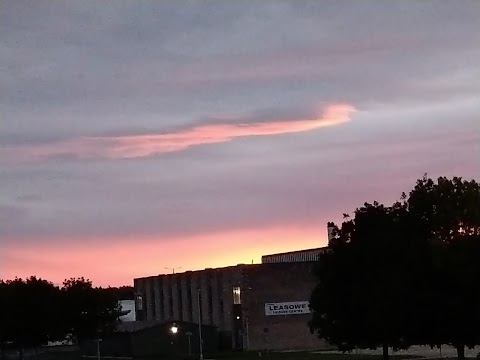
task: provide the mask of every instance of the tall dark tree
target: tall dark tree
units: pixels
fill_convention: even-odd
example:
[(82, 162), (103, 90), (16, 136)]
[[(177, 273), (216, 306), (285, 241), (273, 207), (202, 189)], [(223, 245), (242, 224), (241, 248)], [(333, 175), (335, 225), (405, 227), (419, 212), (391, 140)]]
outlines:
[(328, 251), (321, 256), (316, 271), (318, 283), (312, 294), (311, 303), (313, 314), (310, 324), (311, 329), (345, 351), (354, 347), (372, 347), (383, 346), (385, 358), (388, 356), (388, 346), (405, 347), (414, 344), (429, 344), (433, 346), (450, 343), (457, 348), (459, 358), (463, 359), (465, 346), (470, 347), (480, 343), (480, 288), (477, 284), (480, 276), (480, 186), (474, 181), (465, 181), (460, 178), (449, 179), (442, 177), (435, 182), (425, 176), (408, 195), (402, 195), (402, 201), (389, 207), (374, 202), (356, 210), (353, 219), (347, 218), (340, 227), (336, 227), (336, 235), (329, 244)]
[[(337, 345), (343, 350), (349, 350), (355, 347), (370, 348), (383, 347), (384, 357), (388, 358), (388, 347), (402, 348), (407, 345), (405, 335), (413, 302), (409, 294), (421, 281), (416, 277), (418, 268), (423, 265), (418, 255), (419, 251), (423, 251), (409, 234), (407, 210), (405, 203), (397, 203), (390, 207), (374, 202), (356, 210), (353, 219), (347, 218), (335, 232), (336, 236), (330, 242), (328, 251), (321, 255), (316, 271), (318, 284), (312, 294), (310, 303), (314, 314), (310, 323), (311, 329), (330, 342)], [(419, 247), (418, 251), (413, 250), (415, 246)]]
[(9, 341), (11, 341), (11, 336), (10, 331), (11, 329), (9, 325), (12, 323), (12, 319), (9, 313), (5, 311), (10, 304), (10, 297), (9, 288), (6, 282), (0, 279), (0, 309), (4, 309), (5, 314), (2, 314), (2, 326), (0, 326), (0, 355), (2, 360), (4, 359), (4, 351)]
[(426, 339), (417, 339), (431, 345), (450, 344), (456, 347), (459, 359), (463, 359), (465, 346), (472, 347), (480, 343), (480, 288), (477, 284), (480, 279), (480, 213), (480, 185), (474, 181), (466, 181), (458, 177), (451, 179), (440, 177), (436, 182), (425, 175), (410, 193), (407, 203), (409, 213), (414, 220), (417, 231), (429, 242), (432, 252), (431, 280), (429, 284), (429, 300), (419, 317), (425, 317), (425, 323), (430, 324), (430, 330), (423, 333)]

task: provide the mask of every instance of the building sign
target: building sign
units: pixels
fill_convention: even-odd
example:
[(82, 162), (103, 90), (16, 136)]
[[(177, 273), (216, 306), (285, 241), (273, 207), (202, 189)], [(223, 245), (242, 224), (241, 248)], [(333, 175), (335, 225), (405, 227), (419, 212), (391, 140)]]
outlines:
[(268, 303), (265, 303), (265, 313), (267, 316), (278, 315), (289, 315), (306, 314), (310, 313), (309, 305), (309, 301), (297, 301), (295, 302)]

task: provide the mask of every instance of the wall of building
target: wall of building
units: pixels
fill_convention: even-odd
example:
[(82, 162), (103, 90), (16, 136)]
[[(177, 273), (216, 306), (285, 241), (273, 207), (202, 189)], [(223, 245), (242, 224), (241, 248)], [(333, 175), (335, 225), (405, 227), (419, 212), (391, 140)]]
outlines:
[(311, 292), (315, 285), (315, 280), (312, 274), (313, 262), (295, 262), (293, 263), (274, 263), (248, 267), (243, 273), (242, 286), (242, 300), (244, 331), (244, 346), (250, 350), (274, 350), (297, 349), (301, 350), (326, 348), (326, 344), (316, 336), (311, 334), (307, 324), (311, 314), (277, 315), (267, 316), (265, 312), (265, 304), (286, 302), (309, 301)]
[[(309, 261), (300, 262), (278, 262), (250, 265), (239, 265), (231, 267), (164, 275), (135, 279), (134, 285), (137, 296), (136, 315), (138, 320), (150, 321), (154, 320), (164, 323), (171, 321), (184, 321), (198, 323), (199, 317), (198, 295), (200, 295), (201, 320), (202, 324), (218, 327), (220, 348), (231, 348), (253, 350), (316, 349), (325, 348), (325, 344), (309, 331), (307, 324), (311, 314), (280, 315), (266, 316), (265, 311), (265, 304), (295, 301), (308, 301), (316, 282), (311, 272), (315, 262)], [(241, 293), (235, 297), (235, 291)]]
[(272, 263), (295, 262), (312, 262), (317, 261), (320, 254), (326, 250), (325, 246), (324, 248), (319, 248), (311, 249), (282, 253), (267, 255), (262, 256), (261, 260), (262, 264)]
[(136, 296), (136, 318), (140, 321), (149, 321), (156, 320), (162, 322), (176, 321), (199, 322), (199, 304), (198, 299), (200, 295), (200, 312), (202, 324), (216, 326), (219, 330), (221, 341), (220, 346), (229, 348), (241, 346), (234, 340), (233, 329), (233, 305), (232, 288), (241, 281), (241, 267), (235, 266), (226, 268), (208, 269), (200, 271), (189, 271), (182, 273), (161, 275), (133, 280)]

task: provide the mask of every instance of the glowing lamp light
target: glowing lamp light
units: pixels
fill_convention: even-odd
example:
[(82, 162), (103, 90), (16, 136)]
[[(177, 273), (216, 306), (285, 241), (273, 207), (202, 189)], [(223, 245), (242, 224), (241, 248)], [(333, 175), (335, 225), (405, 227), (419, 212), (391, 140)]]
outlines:
[(177, 334), (179, 329), (178, 330), (178, 326), (175, 324), (173, 324), (170, 329), (170, 332), (173, 334)]

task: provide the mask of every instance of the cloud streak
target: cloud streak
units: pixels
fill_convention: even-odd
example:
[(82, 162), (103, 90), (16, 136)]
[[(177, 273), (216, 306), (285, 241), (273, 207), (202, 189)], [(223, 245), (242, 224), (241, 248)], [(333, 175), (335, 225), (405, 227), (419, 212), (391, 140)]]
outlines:
[(88, 137), (80, 137), (52, 143), (25, 147), (18, 149), (20, 157), (26, 159), (44, 159), (67, 156), (83, 159), (105, 158), (110, 159), (122, 159), (146, 157), (159, 154), (184, 150), (197, 145), (227, 142), (239, 137), (264, 136), (303, 132), (336, 125), (349, 121), (350, 114), (356, 110), (352, 105), (339, 103), (326, 106), (318, 117), (310, 119), (300, 119), (260, 121), (247, 121), (239, 123), (220, 123), (199, 125), (177, 131), (162, 133), (154, 133), (134, 135)]

